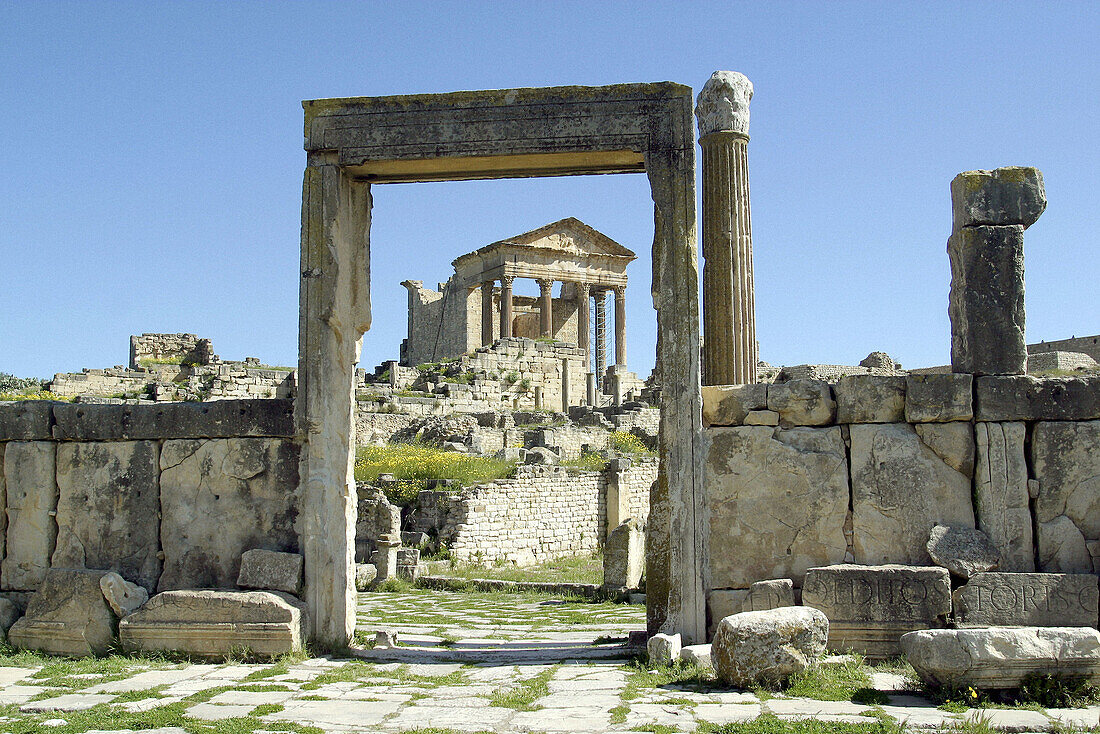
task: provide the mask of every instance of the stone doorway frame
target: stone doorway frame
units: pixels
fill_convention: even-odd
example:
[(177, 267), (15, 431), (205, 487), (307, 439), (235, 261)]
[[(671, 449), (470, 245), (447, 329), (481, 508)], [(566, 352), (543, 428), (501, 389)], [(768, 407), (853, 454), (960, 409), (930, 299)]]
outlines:
[(294, 413), (300, 442), (300, 529), (305, 560), (305, 594), (315, 642), (337, 648), (347, 646), (355, 627), (354, 538), (356, 503), (354, 477), (354, 377), (363, 335), (371, 325), (369, 244), (372, 184), (645, 172), (650, 182), (654, 204), (653, 295), (657, 318), (657, 370), (662, 388), (659, 479), (652, 489), (647, 544), (647, 615), (649, 631), (680, 632), (687, 643), (705, 641), (705, 512), (702, 487), (699, 290), (692, 88), (664, 82), (593, 87), (556, 87), (388, 97), (325, 99), (304, 102), (307, 161), (303, 185), (298, 393)]

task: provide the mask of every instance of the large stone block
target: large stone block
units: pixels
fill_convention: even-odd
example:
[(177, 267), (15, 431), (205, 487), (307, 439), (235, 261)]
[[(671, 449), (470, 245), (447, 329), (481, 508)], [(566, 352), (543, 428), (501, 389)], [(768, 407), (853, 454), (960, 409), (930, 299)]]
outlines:
[(817, 663), (824, 655), (830, 624), (823, 613), (816, 609), (792, 606), (757, 612), (745, 612), (724, 618), (718, 625), (711, 647), (711, 659), (718, 676), (725, 683), (744, 688), (785, 683), (791, 676)]
[(900, 642), (906, 657), (921, 678), (930, 685), (958, 687), (971, 686), (980, 689), (1016, 688), (1029, 676), (1037, 675), (1070, 678), (1083, 678), (1093, 681), (1100, 679), (1100, 634), (1095, 629), (1046, 627), (995, 627), (980, 629), (943, 629), (916, 631), (905, 635)]
[(270, 656), (300, 651), (308, 633), (308, 617), (305, 605), (297, 599), (281, 592), (251, 591), (178, 590), (157, 594), (143, 607), (120, 622), (119, 635), (123, 649), (134, 651), (173, 651), (204, 657), (222, 657), (234, 650), (246, 649), (256, 654)]
[(1065, 378), (1041, 378), (1025, 375), (1015, 376), (987, 376), (976, 379), (975, 396), (977, 421), (1079, 421), (1100, 419), (1100, 376)]
[(952, 181), (950, 187), (952, 201), (953, 229), (978, 225), (1020, 225), (1026, 228), (1035, 222), (1044, 211), (1047, 203), (1042, 173), (1034, 167), (1011, 166), (991, 170), (978, 170), (961, 172)]
[(848, 491), (844, 442), (839, 427), (783, 429), (747, 426), (707, 429), (709, 441), (704, 483), (710, 514), (710, 578), (716, 587), (746, 588), (757, 580), (791, 577), (797, 585), (809, 567), (843, 561), (847, 546), (843, 530), (848, 511)]
[(298, 513), (298, 450), (295, 444), (281, 439), (241, 438), (227, 439), (165, 441), (161, 451), (161, 535), (165, 563), (158, 587), (161, 591), (185, 588), (230, 588), (237, 582), (242, 552), (255, 548), (295, 552), (300, 548), (295, 525)]
[(905, 632), (939, 626), (951, 611), (950, 573), (944, 568), (893, 565), (869, 566), (846, 564), (813, 569), (808, 572), (803, 586), (802, 603), (823, 611), (829, 620), (829, 649), (838, 652), (854, 651), (874, 660), (896, 657), (900, 650), (898, 641)]
[(837, 406), (837, 422), (842, 424), (861, 423), (887, 423), (904, 421), (905, 407), (906, 380), (904, 376), (868, 375), (851, 375), (842, 377), (834, 388)]
[(1016, 423), (979, 423), (975, 425), (977, 464), (975, 475), (974, 500), (978, 528), (987, 534), (1000, 553), (999, 570), (1010, 572), (1028, 572), (1035, 571), (1032, 521), (1028, 488), (1028, 472), (1025, 455), (1026, 424)]
[(703, 386), (702, 390), (703, 410), (703, 422), (705, 426), (732, 426), (742, 424), (749, 412), (766, 409), (768, 385), (764, 383), (737, 385)]
[(1000, 552), (984, 532), (971, 528), (936, 525), (933, 529), (926, 547), (930, 557), (934, 563), (947, 569), (953, 576), (966, 580), (977, 574), (997, 568), (1001, 560)]
[(990, 572), (976, 574), (964, 585), (953, 592), (954, 617), (956, 624), (961, 627), (1018, 626), (1069, 627), (1096, 625), (1098, 612), (1098, 578), (1091, 574), (1009, 573)]
[(1032, 465), (1039, 489), (1034, 505), (1040, 570), (1059, 573), (1095, 573), (1100, 570), (1100, 559), (1094, 559), (1092, 553), (1100, 544), (1100, 479), (1100, 421), (1082, 422), (1041, 422), (1034, 425), (1031, 444)]
[(160, 574), (160, 509), (158, 445), (152, 441), (130, 442), (60, 443), (57, 449), (57, 481), (59, 494), (57, 508), (58, 536), (51, 563), (58, 567), (113, 570), (129, 581), (140, 585), (148, 591), (154, 591)]
[(7, 500), (6, 554), (0, 567), (0, 588), (7, 590), (36, 590), (46, 577), (57, 534), (57, 527), (54, 516), (58, 495), (55, 475), (56, 443), (44, 442), (8, 442), (5, 453), (4, 466)]
[(24, 401), (0, 402), (0, 441), (38, 441), (51, 439), (51, 411), (53, 406), (63, 404), (50, 401), (27, 400)]
[(968, 421), (974, 417), (973, 396), (973, 377), (968, 374), (944, 373), (942, 374), (914, 374), (906, 376), (906, 388), (905, 421), (910, 423)]
[(610, 533), (604, 545), (603, 560), (604, 586), (613, 589), (638, 589), (645, 567), (645, 543), (644, 530), (636, 519), (631, 518), (621, 524)]
[(835, 420), (837, 407), (829, 383), (820, 380), (804, 379), (796, 379), (788, 382), (769, 385), (767, 391), (767, 408), (780, 414), (781, 426), (818, 426), (832, 424)]
[(25, 615), (12, 626), (8, 633), (9, 642), (18, 648), (37, 650), (52, 654), (79, 656), (100, 655), (107, 653), (115, 637), (118, 621), (101, 591), (100, 582), (106, 571), (55, 568), (49, 570), (37, 592), (31, 596)]
[(237, 582), (238, 587), (249, 589), (282, 591), (298, 596), (301, 591), (304, 558), (299, 554), (270, 551), (262, 549), (252, 549), (242, 554), (240, 571)]
[(974, 432), (971, 424), (967, 422), (952, 422), (950, 423), (915, 423), (914, 428), (921, 441), (926, 445), (949, 466), (965, 476), (973, 476), (975, 467), (976, 451)]
[(113, 405), (57, 404), (53, 413), (56, 424), (53, 429), (54, 438), (65, 440), (87, 441), (196, 438), (265, 437), (289, 437), (295, 434), (293, 423), (293, 401), (278, 399), (258, 399), (254, 400), (223, 400), (204, 402), (175, 402), (150, 405)]
[(851, 467), (853, 514), (853, 544), (855, 561), (868, 564), (893, 563), (926, 564), (931, 562), (926, 546), (932, 528), (938, 524), (974, 527), (974, 515), (971, 500), (971, 477), (955, 469), (963, 457), (957, 455), (944, 457), (922, 441), (913, 426), (901, 423), (889, 424), (857, 424), (851, 426)]
[(1001, 375), (1024, 374), (1026, 370), (1023, 226), (976, 226), (955, 230), (947, 242), (952, 274), (949, 306), (952, 334), (951, 361), (953, 371), (978, 375)]

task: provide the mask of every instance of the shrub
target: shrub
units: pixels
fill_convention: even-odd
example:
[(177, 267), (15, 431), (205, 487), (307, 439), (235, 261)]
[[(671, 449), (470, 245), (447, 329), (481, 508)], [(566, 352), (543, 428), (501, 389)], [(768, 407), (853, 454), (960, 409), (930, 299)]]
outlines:
[(622, 431), (616, 431), (611, 434), (609, 442), (609, 447), (621, 453), (632, 454), (648, 454), (652, 453), (636, 435)]
[(355, 465), (355, 478), (359, 481), (374, 482), (382, 474), (393, 474), (396, 481), (393, 487), (383, 489), (390, 501), (405, 506), (415, 499), (417, 493), (426, 488), (429, 480), (447, 479), (456, 480), (460, 485), (465, 486), (508, 476), (516, 465), (512, 462), (448, 451), (424, 444), (414, 442), (393, 444), (379, 447), (373, 446), (362, 447), (358, 450)]

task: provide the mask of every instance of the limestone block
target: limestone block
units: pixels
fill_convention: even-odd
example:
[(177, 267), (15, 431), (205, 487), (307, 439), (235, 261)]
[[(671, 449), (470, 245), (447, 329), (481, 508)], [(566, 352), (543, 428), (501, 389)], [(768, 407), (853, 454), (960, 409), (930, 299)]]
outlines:
[(1026, 425), (1021, 422), (1009, 423), (979, 423), (975, 424), (977, 463), (975, 475), (974, 500), (978, 528), (986, 533), (1000, 552), (1000, 570), (1011, 572), (1035, 571), (1032, 520), (1027, 483), (1028, 471), (1025, 456)]
[(975, 387), (976, 421), (1080, 421), (1100, 419), (1100, 376), (1065, 378), (1041, 378), (1025, 375), (1015, 376), (989, 376), (977, 378)]
[(837, 422), (842, 424), (861, 423), (888, 423), (904, 421), (906, 382), (905, 376), (888, 376), (864, 374), (843, 376), (834, 388), (837, 406)]
[(231, 588), (239, 577), (241, 553), (253, 548), (288, 551), (298, 550), (298, 536), (294, 527), (298, 512), (298, 449), (293, 443), (280, 439), (242, 438), (205, 440), (172, 440), (164, 442), (161, 453), (162, 542), (165, 564), (158, 586), (161, 591), (183, 588)]
[(1100, 539), (1100, 421), (1083, 422), (1039, 422), (1033, 428), (1031, 446), (1032, 466), (1039, 485), (1038, 495), (1034, 501), (1040, 571), (1071, 573), (1096, 573), (1100, 568), (1100, 564), (1094, 564), (1087, 545)]
[(964, 422), (952, 422), (950, 423), (915, 423), (914, 427), (922, 442), (926, 445), (949, 466), (965, 476), (973, 476), (975, 467), (976, 451), (974, 431), (970, 423)]
[(743, 422), (744, 425), (778, 426), (780, 421), (780, 416), (778, 412), (770, 410), (754, 410), (747, 413)]
[(712, 642), (712, 661), (719, 678), (725, 683), (743, 688), (784, 683), (792, 675), (806, 669), (821, 659), (825, 652), (830, 623), (821, 611), (808, 607), (784, 607), (768, 611), (746, 612), (727, 617), (720, 622)]
[(232, 650), (243, 648), (260, 655), (272, 656), (301, 651), (308, 634), (308, 615), (304, 603), (283, 592), (259, 591), (174, 590), (157, 594), (141, 609), (122, 620), (119, 626), (119, 635), (123, 648), (132, 651), (173, 651), (204, 657), (223, 657)]
[(716, 587), (744, 588), (761, 579), (790, 578), (799, 583), (807, 568), (842, 561), (847, 548), (843, 528), (848, 511), (848, 491), (845, 450), (839, 427), (790, 429), (746, 426), (707, 429), (708, 445), (704, 477), (704, 486), (710, 511), (710, 578)]
[(260, 549), (252, 549), (242, 554), (240, 569), (237, 584), (240, 588), (264, 590), (283, 591), (296, 596), (300, 594), (302, 581), (304, 559), (300, 554), (279, 552)]
[(768, 385), (763, 383), (736, 385), (702, 386), (703, 410), (703, 422), (705, 426), (729, 426), (742, 424), (747, 414), (751, 411), (766, 409)]
[(698, 644), (685, 646), (681, 648), (679, 660), (683, 663), (689, 665), (693, 665), (704, 668), (712, 668), (712, 645), (708, 644)]
[(355, 567), (355, 586), (358, 591), (365, 591), (369, 589), (375, 580), (377, 573), (375, 566), (373, 564), (357, 563)]
[(55, 476), (56, 443), (44, 442), (9, 442), (6, 447), (3, 467), (5, 476), (7, 524), (6, 541), (6, 554), (0, 567), (0, 586), (5, 590), (34, 590), (45, 579), (58, 532), (54, 516), (58, 495)]
[(937, 525), (932, 529), (927, 545), (929, 555), (934, 563), (947, 569), (952, 575), (965, 580), (976, 574), (997, 568), (1001, 560), (1001, 554), (986, 534), (974, 528)]
[(971, 476), (960, 473), (923, 442), (910, 424), (856, 424), (851, 426), (851, 467), (853, 514), (853, 551), (857, 563), (905, 563), (926, 564), (930, 562), (926, 546), (930, 531), (937, 524), (975, 527), (971, 497)]
[(910, 423), (968, 421), (974, 417), (973, 376), (968, 374), (947, 373), (945, 374), (911, 374), (906, 377), (905, 421)]
[(1100, 679), (1100, 634), (1095, 629), (1055, 627), (995, 627), (980, 629), (942, 629), (918, 631), (907, 634), (902, 638), (901, 645), (906, 657), (921, 678), (930, 685), (959, 687), (970, 686), (980, 689), (1016, 688), (1030, 675), (1084, 678), (1093, 681)]
[(636, 519), (630, 518), (613, 530), (605, 542), (603, 557), (603, 586), (612, 589), (638, 589), (645, 567), (645, 543), (644, 530)]
[(682, 644), (680, 633), (671, 635), (659, 633), (650, 637), (647, 643), (648, 660), (650, 665), (670, 665), (679, 659)]
[(803, 604), (821, 610), (829, 619), (829, 649), (836, 652), (854, 651), (870, 659), (878, 660), (898, 656), (898, 640), (906, 632), (938, 626), (951, 611), (951, 594), (949, 572), (944, 568), (893, 565), (871, 566), (846, 564), (813, 569), (806, 574), (802, 599)]
[(806, 379), (796, 379), (788, 382), (769, 385), (767, 392), (767, 408), (780, 414), (781, 425), (808, 426), (828, 425), (834, 422), (836, 415), (836, 405), (830, 385), (825, 381)]
[[(7, 494), (4, 463), (4, 459), (7, 443), (0, 441), (0, 568), (4, 557), (4, 551), (6, 542), (7, 526)], [(32, 401), (23, 401), (26, 402), (34, 402)]]
[(51, 654), (79, 656), (101, 655), (106, 653), (114, 640), (118, 620), (102, 593), (100, 581), (108, 572), (95, 570), (53, 568), (49, 570), (37, 592), (30, 598), (26, 614), (12, 626), (8, 633), (9, 642), (17, 648), (37, 650)]
[(1023, 375), (1026, 371), (1023, 228), (1019, 225), (1006, 226), (976, 226), (955, 230), (947, 242), (952, 274), (949, 307), (952, 333), (951, 362), (953, 371), (978, 375)]
[(100, 578), (100, 588), (104, 597), (115, 614), (121, 618), (129, 615), (148, 601), (149, 597), (148, 593), (144, 587), (128, 582), (116, 572), (108, 572)]
[(57, 481), (59, 493), (57, 512), (58, 537), (51, 564), (60, 567), (115, 570), (125, 579), (141, 585), (148, 591), (155, 590), (160, 573), (160, 509), (158, 447), (154, 441), (129, 442), (59, 443), (57, 449)]
[(293, 416), (293, 401), (285, 399), (251, 399), (247, 400), (219, 400), (204, 402), (171, 402), (152, 405), (96, 405), (58, 403), (53, 413), (56, 424), (53, 428), (54, 437), (61, 440), (92, 441), (110, 441), (152, 439), (256, 437), (261, 436), (289, 437), (294, 435)]
[(1047, 203), (1042, 173), (1034, 167), (1011, 166), (991, 170), (978, 170), (961, 172), (952, 181), (950, 186), (952, 203), (953, 229), (978, 225), (1020, 225), (1026, 228), (1035, 222), (1046, 208)]
[(707, 594), (708, 639), (712, 638), (719, 622), (724, 618), (744, 611), (744, 602), (748, 599), (749, 589), (711, 589)]
[(742, 605), (741, 611), (764, 611), (777, 608), (795, 605), (793, 589), (793, 582), (789, 579), (770, 579), (753, 583), (750, 587), (748, 595)]
[(52, 439), (51, 424), (52, 407), (58, 403), (51, 401), (29, 400), (25, 401), (0, 402), (0, 436), (5, 441), (39, 441)]
[(1098, 577), (1090, 574), (1004, 573), (978, 573), (953, 593), (954, 615), (956, 624), (961, 627), (1017, 626), (1065, 627), (1096, 626), (1098, 610)]
[(0, 598), (0, 629), (4, 634), (0, 639), (6, 639), (6, 633), (15, 622), (21, 617), (23, 613), (15, 603), (9, 599), (5, 598)]

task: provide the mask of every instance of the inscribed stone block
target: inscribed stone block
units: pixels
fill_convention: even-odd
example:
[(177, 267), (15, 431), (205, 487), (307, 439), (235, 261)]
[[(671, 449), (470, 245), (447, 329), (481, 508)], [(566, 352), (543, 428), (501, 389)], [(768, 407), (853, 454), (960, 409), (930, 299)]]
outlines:
[(1076, 422), (1039, 422), (1033, 428), (1031, 446), (1032, 465), (1039, 485), (1038, 495), (1034, 501), (1035, 520), (1038, 524), (1037, 531), (1039, 570), (1064, 573), (1096, 573), (1100, 566), (1089, 551), (1089, 544), (1100, 540), (1100, 421)]
[(160, 547), (160, 512), (158, 446), (152, 441), (131, 442), (59, 443), (57, 450), (57, 479), (59, 494), (57, 509), (58, 537), (51, 564), (58, 567), (116, 570), (125, 580), (141, 585), (148, 591), (155, 590), (161, 566), (158, 554)]
[(822, 610), (829, 619), (829, 649), (836, 652), (854, 651), (874, 660), (896, 657), (900, 651), (898, 641), (903, 633), (938, 626), (951, 611), (951, 595), (949, 573), (943, 568), (893, 565), (867, 566), (846, 564), (808, 570), (803, 588), (803, 604)]
[(741, 611), (762, 611), (794, 605), (793, 582), (789, 579), (770, 579), (753, 583), (749, 589), (749, 593), (742, 606)]
[(767, 408), (780, 414), (781, 425), (794, 426), (818, 426), (831, 424), (835, 421), (837, 407), (829, 383), (820, 380), (804, 379), (798, 379), (769, 385), (767, 392)]
[(99, 580), (109, 572), (92, 570), (53, 568), (49, 570), (37, 592), (31, 596), (25, 615), (12, 626), (8, 633), (9, 642), (18, 648), (38, 650), (52, 654), (79, 656), (102, 655), (109, 650), (117, 628), (117, 618), (102, 594)]
[(976, 421), (1079, 421), (1100, 419), (1100, 376), (1065, 378), (1021, 376), (989, 376), (977, 378), (975, 387)]
[(926, 564), (931, 562), (926, 545), (932, 529), (936, 524), (975, 527), (971, 496), (971, 476), (954, 469), (960, 456), (947, 461), (921, 440), (914, 427), (904, 423), (889, 424), (856, 424), (851, 426), (851, 470), (853, 513), (853, 551), (857, 563), (903, 563)]
[(842, 377), (834, 388), (837, 406), (837, 422), (841, 424), (862, 423), (887, 423), (904, 421), (906, 382), (905, 376), (889, 376), (869, 375), (850, 375)]
[(910, 423), (968, 421), (974, 417), (973, 394), (973, 377), (968, 374), (946, 373), (942, 374), (911, 374), (906, 377), (905, 421)]
[(1009, 423), (977, 423), (975, 427), (977, 455), (974, 496), (978, 528), (985, 532), (1000, 552), (999, 570), (1010, 572), (1027, 572), (1035, 570), (1031, 509), (1027, 486), (1028, 476), (1025, 454), (1026, 424), (1019, 422)]
[(1018, 626), (1068, 627), (1096, 625), (1098, 612), (1098, 584), (1096, 575), (1087, 574), (1009, 573), (989, 572), (974, 575), (968, 582), (953, 593), (955, 622), (961, 627)]
[(763, 383), (739, 385), (703, 386), (702, 391), (704, 425), (726, 426), (739, 425), (743, 422), (748, 412), (767, 408), (767, 395), (768, 385)]
[(7, 500), (7, 512), (6, 555), (0, 567), (0, 586), (5, 590), (34, 590), (45, 580), (57, 534), (57, 526), (53, 516), (57, 502), (57, 488), (55, 475), (56, 443), (44, 441), (40, 442), (9, 442), (5, 449), (4, 466)]
[(799, 583), (807, 568), (842, 561), (847, 548), (843, 528), (848, 511), (848, 491), (845, 450), (840, 427), (787, 429), (766, 427), (745, 426), (707, 429), (708, 449), (704, 483), (710, 514), (710, 578), (716, 587), (746, 588), (758, 579), (790, 578)]

